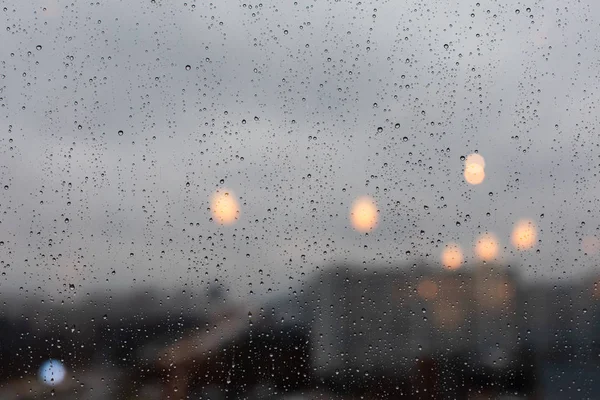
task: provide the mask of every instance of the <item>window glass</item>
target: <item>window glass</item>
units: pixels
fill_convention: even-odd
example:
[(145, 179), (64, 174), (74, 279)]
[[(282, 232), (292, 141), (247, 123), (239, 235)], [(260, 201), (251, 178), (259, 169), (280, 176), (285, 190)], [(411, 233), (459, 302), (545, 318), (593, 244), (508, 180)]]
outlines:
[(331, 1), (215, 1), (24, 0), (4, 3), (1, 8), (0, 71), (0, 398), (5, 399), (424, 399), (600, 399), (598, 342), (600, 331), (598, 186), (600, 143), (598, 134), (600, 3), (592, 1)]

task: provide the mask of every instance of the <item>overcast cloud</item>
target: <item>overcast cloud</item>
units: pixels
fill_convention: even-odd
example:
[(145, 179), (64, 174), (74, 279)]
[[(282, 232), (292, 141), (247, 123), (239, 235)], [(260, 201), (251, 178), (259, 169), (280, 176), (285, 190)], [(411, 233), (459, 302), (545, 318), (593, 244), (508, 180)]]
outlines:
[[(596, 267), (598, 254), (584, 254), (581, 240), (598, 235), (598, 92), (600, 3), (570, 1), (520, 2), (342, 2), (220, 2), (112, 1), (92, 2), (20, 2), (4, 8), (0, 63), (1, 168), (2, 292), (22, 286), (56, 291), (71, 283), (85, 289), (100, 285), (114, 286), (200, 284), (218, 276), (242, 295), (285, 289), (318, 267), (345, 260), (375, 264), (407, 264), (419, 259), (437, 264), (443, 243), (458, 241), (471, 261), (473, 240), (484, 231), (496, 232), (504, 248), (502, 258), (533, 279), (580, 276)], [(377, 230), (365, 237), (351, 229), (347, 215), (352, 201), (363, 194), (375, 198), (382, 216)], [(210, 220), (210, 196), (217, 188), (227, 188), (240, 198), (241, 214), (235, 226), (219, 226)], [(514, 222), (526, 216), (538, 223), (540, 244), (530, 252), (513, 251), (508, 238)], [(486, 181), (476, 187), (463, 181), (461, 156), (477, 151), (486, 158)]]

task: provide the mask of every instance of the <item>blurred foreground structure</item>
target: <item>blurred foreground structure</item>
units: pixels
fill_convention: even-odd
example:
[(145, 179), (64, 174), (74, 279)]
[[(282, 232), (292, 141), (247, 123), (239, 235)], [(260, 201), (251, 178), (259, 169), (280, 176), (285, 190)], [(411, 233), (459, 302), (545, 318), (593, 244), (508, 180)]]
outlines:
[[(452, 271), (421, 265), (402, 268), (377, 268), (339, 265), (319, 271), (288, 294), (257, 305), (231, 302), (214, 292), (205, 307), (183, 295), (177, 302), (179, 313), (169, 308), (164, 315), (146, 312), (159, 297), (147, 294), (132, 301), (139, 309), (123, 307), (112, 319), (100, 318), (91, 325), (89, 312), (64, 317), (83, 320), (84, 332), (69, 324), (54, 332), (28, 331), (25, 323), (17, 326), (7, 321), (5, 332), (2, 367), (8, 380), (0, 386), (1, 399), (178, 399), (281, 399), (294, 394), (302, 398), (392, 398), (435, 399), (518, 398), (527, 399), (597, 398), (600, 394), (598, 383), (600, 320), (597, 279), (588, 279), (562, 286), (523, 284), (509, 266), (477, 265)], [(52, 387), (41, 384), (35, 374), (37, 366), (48, 357), (60, 358), (70, 370), (66, 380)], [(43, 318), (52, 319), (52, 312)]]
[[(243, 312), (237, 317), (240, 328), (246, 323), (247, 334), (222, 343), (221, 352), (256, 361), (253, 365), (236, 364), (232, 358), (222, 364), (231, 374), (220, 380), (204, 379), (228, 394), (227, 386), (238, 388), (240, 399), (252, 383), (248, 379), (235, 382), (231, 377), (236, 367), (246, 372), (244, 377), (253, 376), (253, 384), (266, 384), (278, 393), (320, 387), (342, 395), (358, 394), (378, 398), (473, 398), (505, 395), (520, 398), (551, 398), (541, 393), (553, 383), (545, 381), (549, 362), (559, 361), (556, 356), (572, 354), (561, 349), (561, 341), (577, 340), (580, 355), (596, 346), (592, 325), (598, 326), (599, 318), (593, 323), (581, 321), (582, 330), (573, 333), (566, 329), (577, 310), (596, 309), (595, 286), (583, 284), (561, 289), (522, 285), (510, 268), (496, 265), (476, 265), (455, 272), (421, 265), (408, 268), (361, 268), (339, 265), (320, 272), (304, 283), (295, 296), (280, 298), (258, 311), (258, 323)], [(202, 348), (203, 338), (179, 345), (176, 352), (190, 356), (165, 358), (160, 365), (171, 374), (183, 365), (188, 365), (185, 373), (200, 382), (203, 369), (194, 370), (194, 363), (203, 363), (217, 354), (214, 348), (192, 353), (190, 348)], [(162, 398), (177, 398), (172, 388)], [(268, 344), (259, 341), (265, 335), (273, 340)], [(264, 354), (251, 346), (267, 346)], [(253, 374), (261, 370), (269, 373)]]

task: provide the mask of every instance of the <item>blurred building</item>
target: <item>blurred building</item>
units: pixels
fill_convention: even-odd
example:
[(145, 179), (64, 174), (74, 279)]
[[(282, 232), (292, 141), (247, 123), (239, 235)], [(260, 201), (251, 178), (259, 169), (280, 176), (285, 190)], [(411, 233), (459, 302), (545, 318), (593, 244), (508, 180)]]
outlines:
[[(390, 386), (397, 387), (417, 374), (420, 369), (429, 373), (435, 368), (445, 368), (462, 359), (469, 369), (462, 377), (470, 376), (477, 381), (496, 374), (498, 381), (514, 375), (512, 386), (519, 387), (524, 385), (514, 374), (525, 366), (519, 364), (521, 349), (519, 325), (519, 289), (517, 281), (510, 269), (495, 265), (477, 265), (453, 271), (421, 265), (410, 268), (358, 268), (351, 266), (340, 265), (316, 274), (303, 287), (301, 321), (310, 331), (310, 359), (314, 374), (320, 379), (341, 387), (365, 385), (369, 382), (389, 382)], [(426, 360), (433, 360), (430, 368), (422, 368)]]
[(532, 387), (532, 360), (525, 357), (526, 345), (522, 339), (523, 320), (529, 316), (521, 310), (521, 302), (527, 298), (509, 267), (488, 264), (471, 266), (453, 271), (425, 265), (415, 265), (409, 268), (360, 268), (350, 265), (337, 265), (315, 274), (290, 296), (276, 298), (261, 306), (233, 304), (215, 311), (209, 318), (205, 328), (190, 332), (171, 346), (157, 351), (157, 366), (166, 385), (165, 398), (191, 393), (203, 393), (211, 388), (233, 397), (250, 394), (262, 385), (279, 394), (303, 387), (328, 388), (339, 394), (348, 393), (394, 397), (404, 395), (414, 398), (467, 398), (469, 392), (478, 393), (489, 387), (497, 387), (512, 393), (527, 393)]
[[(138, 293), (135, 299), (150, 303), (125, 309), (132, 302), (117, 298), (111, 305), (119, 310), (111, 314), (93, 298), (85, 308), (71, 308), (69, 313), (54, 313), (49, 306), (42, 313), (33, 308), (24, 316), (0, 318), (4, 333), (0, 337), (5, 382), (0, 382), (0, 398), (78, 398), (93, 399), (126, 398), (169, 399), (187, 396), (191, 398), (281, 398), (292, 393), (332, 393), (330, 397), (461, 399), (482, 397), (495, 398), (508, 394), (522, 398), (580, 398), (579, 393), (600, 394), (600, 387), (594, 378), (600, 371), (600, 299), (597, 274), (556, 285), (547, 282), (522, 282), (509, 266), (471, 265), (454, 271), (424, 264), (382, 268), (340, 264), (319, 271), (290, 291), (259, 304), (234, 303), (215, 292), (193, 298), (183, 291), (164, 302), (152, 292)], [(60, 359), (69, 370), (68, 381), (53, 387), (46, 386), (33, 374), (48, 357)], [(100, 383), (104, 382), (103, 391), (87, 389)]]
[(307, 358), (307, 341), (301, 328), (295, 329), (289, 326), (276, 328), (261, 318), (262, 313), (258, 307), (245, 304), (228, 304), (212, 313), (205, 327), (191, 332), (184, 338), (169, 346), (158, 351), (156, 355), (156, 365), (160, 373), (160, 380), (165, 383), (162, 397), (166, 399), (179, 398), (191, 394), (198, 397), (221, 398), (236, 398), (250, 392), (258, 385), (263, 384), (278, 388), (278, 393), (296, 389), (305, 385), (308, 379)]

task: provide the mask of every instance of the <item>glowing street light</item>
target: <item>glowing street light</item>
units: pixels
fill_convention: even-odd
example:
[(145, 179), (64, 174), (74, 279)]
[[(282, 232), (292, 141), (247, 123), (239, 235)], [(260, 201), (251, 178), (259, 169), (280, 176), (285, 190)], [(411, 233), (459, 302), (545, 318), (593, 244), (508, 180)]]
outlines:
[(472, 153), (465, 158), (465, 165), (469, 165), (474, 164), (481, 166), (483, 169), (486, 166), (484, 157), (477, 153)]
[(496, 258), (499, 252), (499, 242), (493, 234), (489, 233), (485, 233), (478, 238), (475, 244), (475, 253), (480, 259), (484, 261), (488, 261), (492, 260)]
[(592, 255), (597, 254), (600, 249), (600, 241), (597, 237), (593, 236), (587, 236), (583, 238), (582, 244), (582, 248), (585, 253), (589, 255)]
[(514, 247), (521, 251), (528, 250), (534, 247), (536, 242), (537, 234), (537, 230), (533, 220), (524, 219), (519, 221), (518, 221), (514, 228), (511, 236), (511, 240)]
[(371, 231), (377, 226), (378, 220), (378, 212), (375, 201), (371, 198), (366, 196), (357, 199), (353, 204), (350, 211), (350, 220), (355, 230), (364, 233)]
[(430, 280), (424, 280), (418, 283), (417, 289), (417, 293), (423, 298), (427, 300), (431, 300), (436, 298), (438, 293), (438, 285), (434, 282)]
[(485, 161), (483, 157), (476, 153), (474, 153), (467, 156), (465, 160), (464, 177), (467, 182), (472, 185), (477, 185), (482, 183), (485, 178)]
[(461, 249), (459, 245), (455, 243), (448, 243), (442, 252), (441, 257), (442, 266), (450, 270), (454, 270), (460, 268), (463, 261), (463, 254)]
[(212, 198), (211, 205), (211, 209), (214, 220), (221, 225), (229, 225), (235, 223), (240, 212), (239, 204), (233, 193), (223, 188), (222, 190), (215, 192)]

